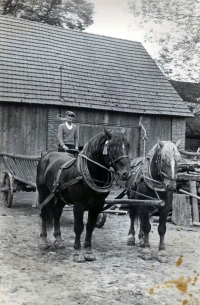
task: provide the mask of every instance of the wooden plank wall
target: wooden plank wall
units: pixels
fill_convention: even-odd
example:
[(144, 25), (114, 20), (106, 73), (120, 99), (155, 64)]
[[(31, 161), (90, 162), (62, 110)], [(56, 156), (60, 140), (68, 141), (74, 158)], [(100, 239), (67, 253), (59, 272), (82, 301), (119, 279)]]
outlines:
[[(76, 114), (75, 124), (79, 124), (79, 135), (80, 133), (79, 141), (79, 146), (84, 146), (84, 144), (88, 142), (93, 136), (103, 131), (104, 126), (109, 129), (114, 129), (121, 130), (123, 126), (126, 130), (126, 136), (131, 145), (131, 157), (137, 157), (139, 154), (139, 116), (131, 114), (115, 112), (94, 110), (86, 109), (74, 109), (70, 108), (70, 110), (74, 111)], [(64, 118), (66, 109), (62, 109), (61, 114)]]
[(6, 152), (25, 155), (38, 155), (40, 150), (46, 150), (46, 140), (47, 122), (48, 118), (47, 114), (47, 110), (45, 107), (34, 105), (24, 105), (16, 104), (2, 103), (0, 106), (0, 136), (1, 134), (0, 143), (0, 152)]
[(150, 125), (150, 133), (148, 136), (149, 140), (148, 141), (148, 150), (150, 150), (159, 140), (168, 141), (172, 140), (172, 119), (171, 117), (167, 117), (161, 116), (163, 117), (155, 116), (151, 116)]

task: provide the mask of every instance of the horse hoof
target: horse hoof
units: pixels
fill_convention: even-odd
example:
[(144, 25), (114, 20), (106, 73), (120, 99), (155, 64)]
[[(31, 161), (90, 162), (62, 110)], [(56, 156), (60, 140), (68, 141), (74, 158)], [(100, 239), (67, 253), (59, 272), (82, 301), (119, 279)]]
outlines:
[(149, 248), (145, 248), (142, 252), (142, 259), (145, 260), (151, 260), (152, 258), (151, 252)]
[(158, 258), (157, 258), (160, 263), (167, 263), (168, 261), (166, 254), (166, 252), (164, 251), (159, 251), (159, 253)]
[(80, 251), (78, 251), (74, 253), (73, 256), (73, 261), (79, 263), (84, 263), (85, 261), (85, 259), (83, 255)]
[(127, 245), (130, 246), (134, 246), (135, 244), (135, 237), (133, 235), (129, 235), (127, 241)]
[(54, 241), (54, 244), (55, 248), (60, 249), (64, 249), (65, 247), (62, 241)]
[(144, 242), (142, 241), (140, 241), (139, 244), (141, 248), (144, 248), (145, 246)]
[(49, 246), (47, 242), (42, 240), (43, 241), (39, 241), (38, 246), (39, 249), (42, 250), (46, 250), (50, 247)]
[(84, 255), (85, 260), (88, 261), (95, 261), (96, 259), (96, 258), (92, 251), (90, 250), (85, 250), (83, 255)]

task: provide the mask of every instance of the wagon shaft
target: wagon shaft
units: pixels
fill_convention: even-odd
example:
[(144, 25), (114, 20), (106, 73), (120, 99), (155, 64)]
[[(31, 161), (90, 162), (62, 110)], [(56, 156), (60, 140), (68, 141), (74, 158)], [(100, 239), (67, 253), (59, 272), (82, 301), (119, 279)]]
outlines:
[(164, 201), (160, 200), (147, 200), (131, 199), (106, 199), (105, 203), (111, 205), (118, 204), (135, 205), (152, 206), (156, 206), (160, 207), (165, 205)]

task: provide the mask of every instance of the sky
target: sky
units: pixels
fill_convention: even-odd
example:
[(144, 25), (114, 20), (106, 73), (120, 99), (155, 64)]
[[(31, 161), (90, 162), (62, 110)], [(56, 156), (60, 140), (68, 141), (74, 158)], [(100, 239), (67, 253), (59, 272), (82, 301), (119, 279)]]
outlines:
[[(147, 27), (143, 29), (139, 28), (138, 23), (135, 22), (135, 17), (129, 12), (128, 7), (128, 0), (88, 0), (94, 4), (94, 17), (93, 15), (94, 23), (90, 27), (86, 28), (85, 32), (106, 36), (136, 41), (140, 41), (153, 59), (157, 58), (160, 50), (160, 46), (153, 43), (148, 42), (144, 40), (144, 35), (149, 32), (150, 27), (155, 28), (157, 37), (162, 37), (163, 33), (169, 31), (170, 28), (174, 28), (173, 22), (166, 20), (163, 21), (163, 26), (155, 25), (152, 21)], [(178, 67), (171, 66), (174, 75), (171, 75), (173, 79), (181, 77), (183, 81), (192, 81), (188, 75), (188, 69), (190, 69), (194, 75), (193, 79), (199, 78), (198, 72), (193, 72), (195, 64), (199, 65), (199, 61), (195, 59), (192, 67), (187, 66), (187, 63), (183, 63)], [(181, 54), (176, 53), (177, 59), (179, 61), (181, 57)], [(176, 29), (173, 33), (174, 38), (176, 41)], [(178, 35), (180, 35), (180, 30), (181, 29), (177, 30)], [(173, 44), (170, 46), (173, 47)], [(186, 72), (185, 74), (184, 68)]]
[(137, 41), (142, 41), (140, 31), (134, 30), (133, 31), (134, 19), (133, 15), (128, 12), (127, 4), (127, 0), (90, 0), (94, 5), (94, 24), (86, 29), (86, 32), (107, 36)]

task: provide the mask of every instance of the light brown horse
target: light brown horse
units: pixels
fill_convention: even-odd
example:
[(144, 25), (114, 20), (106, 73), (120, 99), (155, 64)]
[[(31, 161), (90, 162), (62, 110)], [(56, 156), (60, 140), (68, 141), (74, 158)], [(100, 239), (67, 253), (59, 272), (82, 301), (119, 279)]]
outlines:
[[(164, 238), (166, 231), (166, 220), (169, 213), (173, 197), (173, 193), (176, 189), (176, 183), (178, 163), (180, 156), (178, 149), (181, 143), (180, 139), (175, 145), (170, 141), (160, 141), (150, 150), (145, 159), (141, 158), (134, 159), (131, 165), (133, 174), (127, 184), (129, 187), (129, 198), (143, 199), (147, 199), (151, 198), (164, 200), (165, 204), (164, 206), (158, 208), (159, 214), (159, 219), (158, 232), (160, 237), (159, 250), (159, 260), (163, 262), (166, 261), (165, 252)], [(127, 243), (129, 245), (135, 245), (135, 233), (134, 222), (139, 216), (140, 222), (140, 233), (139, 231), (140, 246), (145, 248), (144, 254), (144, 258), (151, 259), (151, 252), (148, 250), (150, 246), (149, 239), (149, 234), (151, 230), (151, 227), (149, 219), (149, 214), (153, 207), (147, 206), (133, 206), (129, 208), (130, 226)]]

